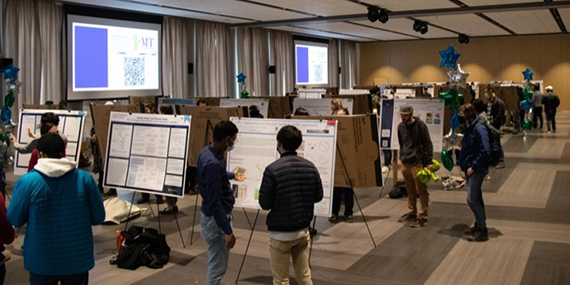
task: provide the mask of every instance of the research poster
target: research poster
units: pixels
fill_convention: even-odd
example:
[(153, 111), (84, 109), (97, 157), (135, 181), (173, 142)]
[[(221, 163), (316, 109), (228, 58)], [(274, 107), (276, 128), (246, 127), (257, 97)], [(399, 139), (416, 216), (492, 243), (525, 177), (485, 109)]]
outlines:
[[(311, 117), (312, 116), (330, 116), (332, 112), (331, 109), (331, 99), (305, 99), (295, 98), (293, 102), (293, 109), (296, 110), (301, 107), (307, 109)], [(344, 108), (347, 108), (350, 114), (353, 114), (353, 106), (354, 100), (351, 98), (342, 98), (341, 100)]]
[(187, 115), (180, 116), (148, 114), (133, 114), (117, 112), (112, 112), (109, 125), (105, 164), (104, 186), (139, 192), (175, 197), (183, 197), (184, 193), (186, 169), (188, 152), (188, 145), (190, 134), (191, 116)]
[[(442, 149), (444, 114), (444, 100), (440, 99), (393, 99), (393, 106), (387, 103), (383, 104), (381, 128), (381, 148), (399, 150), (399, 145), (397, 131), (401, 119), (398, 113), (400, 109), (400, 106), (409, 105), (413, 107), (414, 111), (414, 116), (419, 118), (427, 125), (433, 146), (434, 152), (438, 152)], [(391, 142), (389, 147), (384, 147), (388, 133), (391, 137), (390, 138)], [(391, 132), (389, 132), (385, 124), (386, 120), (391, 121)], [(391, 106), (393, 110), (390, 112)]]
[(227, 154), (227, 171), (243, 173), (248, 177), (244, 182), (231, 181), (237, 207), (260, 209), (258, 201), (261, 184), (265, 167), (280, 158), (277, 148), (276, 136), (281, 127), (288, 125), (294, 125), (302, 132), (303, 142), (298, 151), (298, 155), (305, 158), (314, 163), (320, 174), (323, 185), (324, 196), (322, 201), (315, 205), (315, 215), (327, 217), (331, 215), (332, 207), (332, 196), (334, 184), (334, 177), (337, 131), (337, 120), (293, 120), (241, 118), (232, 117), (230, 120), (239, 128), (235, 149)]
[(269, 108), (269, 99), (236, 99), (222, 98), (220, 102), (220, 106), (223, 107), (243, 107), (245, 106), (249, 108), (252, 106), (256, 106), (260, 112), (261, 115), (263, 115), (263, 118), (268, 118)]
[(161, 107), (165, 105), (171, 105), (173, 109), (175, 114), (179, 113), (177, 110), (176, 106), (186, 105), (187, 106), (196, 106), (198, 99), (196, 98), (158, 98), (158, 110), (160, 110), (160, 106)]
[[(45, 113), (52, 112), (58, 116), (60, 120), (58, 127), (59, 133), (67, 136), (67, 142), (65, 154), (68, 159), (74, 161), (78, 164), (81, 153), (81, 143), (86, 113), (82, 111), (54, 110), (39, 110), (25, 109), (20, 112), (20, 124), (17, 130), (17, 143), (25, 145), (35, 139), (28, 135), (28, 128), (34, 136), (40, 138), (41, 116)], [(28, 165), (32, 153), (24, 154), (17, 152), (15, 154), (14, 175), (22, 175), (27, 173)]]

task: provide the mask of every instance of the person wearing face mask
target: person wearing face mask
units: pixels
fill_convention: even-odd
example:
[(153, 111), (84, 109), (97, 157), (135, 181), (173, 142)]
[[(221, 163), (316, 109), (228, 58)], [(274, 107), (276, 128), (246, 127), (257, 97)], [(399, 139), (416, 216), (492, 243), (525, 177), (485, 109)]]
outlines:
[(277, 135), (277, 149), (281, 158), (267, 166), (264, 172), (259, 194), (259, 203), (262, 209), (270, 210), (266, 222), (269, 232), (270, 263), (273, 277), (273, 284), (289, 284), (289, 265), (292, 258), (297, 284), (308, 285), (313, 284), (311, 278), (311, 271), (309, 265), (309, 248), (310, 240), (309, 227), (314, 215), (314, 204), (323, 199), (323, 187), (319, 172), (313, 163), (297, 155), (296, 151), (303, 142), (302, 133), (294, 126), (289, 125), (281, 128)]
[[(495, 129), (500, 130), (505, 121), (505, 114), (504, 103), (501, 99), (496, 96), (495, 91), (492, 87), (487, 87), (485, 91), (485, 96), (487, 99), (487, 120)], [(501, 152), (500, 156), (499, 161), (495, 168), (500, 169), (505, 168), (505, 159), (503, 151), (501, 147)]]
[[(402, 162), (402, 173), (408, 193), (408, 212), (399, 218), (397, 222), (410, 222), (410, 227), (417, 228), (424, 226), (428, 221), (428, 214), (429, 194), (427, 190), (427, 184), (421, 182), (418, 177), (417, 173), (422, 169), (426, 167), (433, 172), (433, 147), (427, 126), (420, 118), (413, 116), (413, 108), (408, 105), (402, 105), (399, 113), (402, 121), (398, 126), (398, 139), (400, 147), (400, 158)], [(419, 195), (421, 207), (418, 215), (416, 204)]]
[(238, 130), (235, 124), (229, 121), (221, 121), (214, 127), (213, 141), (200, 152), (197, 169), (197, 178), (203, 202), (201, 208), (201, 234), (208, 247), (208, 261), (207, 280), (206, 285), (216, 285), (220, 284), (228, 266), (229, 250), (234, 247), (236, 240), (232, 230), (231, 222), (232, 218), (231, 214), (235, 201), (230, 184), (229, 179), (234, 179), (238, 181), (245, 181), (245, 176), (240, 174), (226, 171), (226, 164), (224, 158), (224, 152), (233, 150), (236, 143)]
[(464, 232), (468, 241), (475, 241), (480, 242), (488, 240), (488, 232), (486, 224), (486, 216), (481, 187), (486, 176), (489, 172), (488, 168), (490, 159), (491, 148), (488, 129), (480, 121), (474, 106), (469, 103), (460, 107), (459, 112), (459, 119), (464, 136), (462, 140), (462, 145), (459, 157), (459, 162), (460, 168), (464, 171), (467, 182), (467, 202), (475, 217), (475, 225)]

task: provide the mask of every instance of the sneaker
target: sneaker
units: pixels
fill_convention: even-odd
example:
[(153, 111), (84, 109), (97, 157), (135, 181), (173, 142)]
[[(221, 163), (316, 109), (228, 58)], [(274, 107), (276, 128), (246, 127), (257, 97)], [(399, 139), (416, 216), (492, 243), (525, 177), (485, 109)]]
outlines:
[(389, 168), (387, 166), (383, 166), (382, 169), (382, 173), (384, 173), (384, 174), (388, 172), (389, 170)]
[(162, 214), (168, 215), (177, 213), (178, 211), (179, 210), (177, 206), (172, 207), (174, 208), (166, 208), (159, 213)]
[(505, 164), (504, 162), (500, 162), (495, 168), (496, 169), (501, 169), (505, 168)]
[(473, 236), (468, 237), (467, 240), (471, 242), (484, 242), (488, 240), (489, 240), (488, 233), (485, 229), (485, 231), (477, 230), (473, 235)]
[(334, 223), (338, 222), (338, 216), (333, 214), (331, 217), (329, 217), (328, 221)]
[(416, 214), (409, 213), (402, 215), (398, 220), (398, 222), (402, 222), (411, 221), (417, 219), (417, 215)]
[(484, 180), (489, 181), (487, 180), (491, 180), (491, 179), (490, 175), (486, 175), (484, 179)]
[(472, 227), (467, 229), (467, 230), (464, 231), (464, 235), (468, 235), (470, 236), (474, 235), (477, 231), (477, 227), (476, 226), (472, 226)]
[(422, 218), (419, 218), (409, 224), (410, 227), (414, 228), (418, 228), (422, 227), (427, 224), (427, 220)]
[(352, 215), (348, 215), (350, 216), (345, 216), (346, 222), (349, 223), (353, 223), (354, 221), (354, 220)]

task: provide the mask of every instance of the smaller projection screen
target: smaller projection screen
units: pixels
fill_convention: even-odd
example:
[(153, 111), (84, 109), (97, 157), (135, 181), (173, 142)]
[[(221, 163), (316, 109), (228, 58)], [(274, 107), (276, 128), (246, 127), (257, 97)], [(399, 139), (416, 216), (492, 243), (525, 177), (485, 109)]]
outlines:
[(328, 44), (316, 42), (295, 40), (295, 60), (296, 82), (296, 86), (320, 86), (318, 87), (328, 86)]

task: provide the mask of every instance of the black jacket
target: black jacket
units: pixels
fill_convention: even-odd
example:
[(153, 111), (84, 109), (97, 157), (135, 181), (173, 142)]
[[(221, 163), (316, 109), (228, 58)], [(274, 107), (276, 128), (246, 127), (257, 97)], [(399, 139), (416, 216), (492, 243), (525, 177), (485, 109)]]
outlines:
[(487, 115), (493, 120), (490, 120), (491, 126), (492, 124), (495, 128), (500, 130), (501, 126), (505, 123), (506, 120), (505, 115), (505, 107), (504, 102), (498, 97), (496, 96), (490, 99), (489, 99), (492, 105), (491, 106), (491, 112)]
[(417, 117), (415, 117), (415, 122), (409, 125), (402, 122), (398, 125), (398, 139), (400, 147), (400, 158), (403, 163), (413, 165), (421, 163), (424, 167), (432, 163), (433, 157), (433, 145), (426, 124)]
[(304, 158), (297, 156), (297, 152), (289, 152), (283, 154), (280, 159), (267, 166), (264, 172), (263, 179), (259, 193), (259, 203), (262, 209), (266, 210), (270, 210), (266, 222), (269, 231), (290, 232), (301, 230), (309, 226), (314, 214), (314, 204), (323, 199), (323, 189), (321, 179), (318, 171), (314, 164)]
[(559, 97), (551, 92), (550, 91), (547, 95), (542, 98), (542, 104), (544, 105), (544, 109), (545, 113), (556, 113), (556, 110), (560, 103)]

